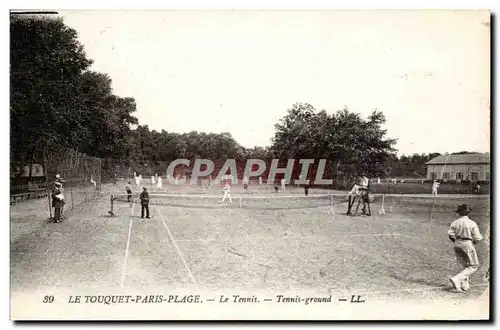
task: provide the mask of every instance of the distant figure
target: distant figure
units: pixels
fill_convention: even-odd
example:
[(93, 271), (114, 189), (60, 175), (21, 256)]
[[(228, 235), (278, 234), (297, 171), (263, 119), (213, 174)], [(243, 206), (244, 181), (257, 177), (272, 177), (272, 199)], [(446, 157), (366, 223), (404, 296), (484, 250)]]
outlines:
[(179, 184), (179, 179), (178, 175), (176, 175), (174, 181), (174, 183), (177, 187)]
[(98, 190), (97, 189), (97, 183), (94, 179), (93, 181), (93, 177), (91, 175), (90, 182), (94, 185), (94, 189)]
[(276, 184), (274, 187), (275, 193), (278, 193), (279, 192), (279, 188)]
[(281, 179), (281, 188), (284, 192), (286, 188), (285, 182), (285, 179), (283, 179), (285, 178)]
[(474, 188), (474, 192), (476, 193), (480, 193), (481, 185), (478, 183), (477, 182)]
[(455, 212), (461, 217), (452, 222), (448, 231), (448, 235), (454, 246), (454, 250), (460, 271), (457, 275), (449, 279), (454, 289), (459, 292), (466, 291), (470, 288), (469, 277), (476, 272), (479, 266), (479, 261), (475, 246), (477, 243), (483, 239), (478, 227), (477, 223), (470, 219), (468, 216), (471, 210), (467, 204), (461, 204)]
[(346, 215), (352, 215), (351, 209), (357, 199), (361, 197), (361, 193), (360, 189), (359, 178), (355, 183), (352, 188), (348, 194), (348, 209)]
[(438, 196), (438, 189), (440, 184), (439, 183), (437, 180), (434, 180), (432, 187), (432, 195), (434, 196)]
[(157, 181), (157, 188), (160, 189), (162, 188), (162, 180), (161, 176), (158, 176)]
[(304, 186), (304, 190), (305, 196), (308, 196), (309, 190), (309, 185), (307, 184), (305, 185)]
[(223, 196), (221, 202), (223, 203), (227, 197), (232, 205), (232, 199), (230, 193), (230, 186), (229, 182), (226, 181), (226, 182), (223, 188)]
[(248, 188), (249, 181), (248, 177), (245, 176), (243, 179), (243, 184), (245, 192), (247, 192)]
[(131, 184), (129, 181), (125, 187), (125, 189), (127, 193), (127, 201), (130, 202), (131, 202), (132, 192)]
[[(55, 183), (60, 183), (59, 189), (61, 193), (63, 196), (65, 195), (63, 186), (61, 185), (66, 182), (65, 181), (59, 174), (56, 174), (56, 178)], [(65, 218), (64, 213), (64, 207), (65, 203), (64, 202), (61, 206), (60, 211), (60, 217), (61, 221)]]
[(370, 189), (370, 180), (365, 176), (367, 175), (362, 174), (361, 177), (361, 187), (360, 185), (361, 196), (363, 204), (362, 214), (364, 215), (371, 216), (370, 199), (369, 193)]
[(134, 179), (135, 177), (135, 182), (138, 187), (140, 185), (140, 181), (139, 176), (135, 175)]
[(153, 176), (151, 176), (151, 184), (154, 185), (155, 183), (155, 177)]
[(52, 199), (52, 207), (55, 209), (54, 214), (54, 223), (58, 223), (61, 222), (62, 211), (62, 207), (63, 207), (65, 203), (64, 196), (62, 189), (62, 185), (60, 182), (56, 182), (53, 187), (51, 195)]
[(364, 215), (371, 216), (370, 200), (369, 191), (369, 186), (370, 180), (364, 175), (360, 175), (348, 195), (348, 209), (346, 215), (352, 215), (351, 211), (354, 204), (357, 199), (359, 204), (362, 200), (363, 204), (362, 214)]
[(259, 185), (262, 185), (262, 177), (259, 177)]
[(65, 183), (64, 182), (66, 181), (59, 175), (61, 174), (56, 174), (55, 178), (55, 182)]
[(377, 181), (378, 184), (382, 183), (381, 182), (380, 178), (378, 178)]
[(143, 191), (140, 195), (141, 205), (141, 218), (144, 218), (145, 212), (146, 210), (146, 218), (148, 219), (152, 218), (150, 217), (149, 204), (149, 195), (147, 189), (147, 187), (143, 187)]

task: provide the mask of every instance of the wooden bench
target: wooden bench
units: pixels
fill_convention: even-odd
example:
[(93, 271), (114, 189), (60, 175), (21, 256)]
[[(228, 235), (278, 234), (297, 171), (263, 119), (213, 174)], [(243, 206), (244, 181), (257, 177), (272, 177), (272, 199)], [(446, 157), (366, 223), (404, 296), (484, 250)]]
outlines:
[(23, 193), (11, 195), (11, 204), (27, 199), (29, 199), (31, 195), (31, 193), (27, 192), (29, 193)]
[(43, 188), (38, 188), (40, 189), (34, 189), (24, 193), (19, 193), (11, 195), (11, 204), (13, 204), (20, 201), (32, 199), (38, 199), (43, 198), (48, 196), (48, 192), (47, 190)]

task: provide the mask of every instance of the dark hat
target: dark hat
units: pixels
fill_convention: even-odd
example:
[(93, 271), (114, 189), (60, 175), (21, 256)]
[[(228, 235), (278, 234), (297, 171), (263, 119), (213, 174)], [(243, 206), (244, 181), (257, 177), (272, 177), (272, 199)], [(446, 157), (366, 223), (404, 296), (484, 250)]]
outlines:
[(63, 185), (59, 182), (55, 182), (55, 186), (60, 187)]
[(461, 215), (466, 215), (470, 213), (472, 209), (466, 204), (460, 204), (455, 212)]
[(147, 187), (143, 187), (143, 190), (147, 190)]

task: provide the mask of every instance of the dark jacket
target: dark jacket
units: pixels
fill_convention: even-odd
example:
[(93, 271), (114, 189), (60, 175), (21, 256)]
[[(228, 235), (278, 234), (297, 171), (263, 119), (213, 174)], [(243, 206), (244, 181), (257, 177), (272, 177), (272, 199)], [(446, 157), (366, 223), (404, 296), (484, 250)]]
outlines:
[(140, 195), (141, 204), (144, 205), (150, 204), (149, 203), (149, 195), (147, 191), (143, 191)]
[(62, 190), (56, 187), (54, 187), (51, 194), (52, 200), (52, 207), (59, 208), (61, 208), (64, 204), (64, 200), (61, 200), (55, 197), (55, 196), (63, 193)]

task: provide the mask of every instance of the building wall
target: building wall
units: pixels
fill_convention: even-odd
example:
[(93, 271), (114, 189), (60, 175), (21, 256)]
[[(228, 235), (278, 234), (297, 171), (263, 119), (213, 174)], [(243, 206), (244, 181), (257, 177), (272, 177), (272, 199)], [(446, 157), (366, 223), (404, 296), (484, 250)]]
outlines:
[(447, 180), (466, 180), (490, 181), (490, 164), (448, 164), (444, 165), (427, 165), (427, 179), (432, 180), (434, 179)]

